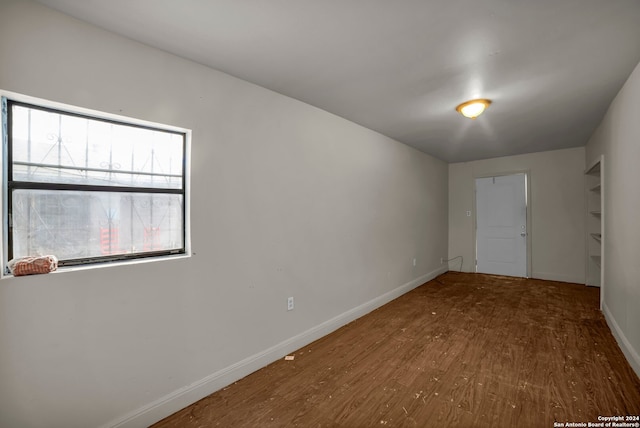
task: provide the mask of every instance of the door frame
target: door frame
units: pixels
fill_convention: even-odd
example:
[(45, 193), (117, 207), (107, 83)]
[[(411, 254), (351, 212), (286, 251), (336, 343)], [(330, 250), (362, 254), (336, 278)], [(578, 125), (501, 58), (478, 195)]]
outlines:
[(473, 264), (474, 272), (477, 272), (477, 258), (478, 254), (477, 237), (477, 200), (476, 179), (481, 178), (499, 177), (503, 176), (518, 175), (525, 175), (525, 193), (526, 215), (527, 243), (526, 241), (526, 278), (531, 278), (532, 266), (532, 232), (531, 209), (532, 204), (531, 191), (531, 174), (530, 169), (516, 170), (491, 173), (473, 174), (473, 210), (474, 214), (473, 229), (473, 235), (474, 259)]

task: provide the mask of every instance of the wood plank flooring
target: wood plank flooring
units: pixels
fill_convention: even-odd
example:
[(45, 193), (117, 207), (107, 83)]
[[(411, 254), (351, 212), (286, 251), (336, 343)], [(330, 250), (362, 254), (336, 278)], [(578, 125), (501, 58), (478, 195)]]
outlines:
[(599, 309), (599, 289), (576, 284), (475, 274), (449, 272), (296, 352), (294, 361), (278, 361), (209, 396), (156, 424), (153, 428), (263, 427), (553, 427), (555, 422), (597, 422), (598, 415), (640, 415), (640, 382), (617, 345)]

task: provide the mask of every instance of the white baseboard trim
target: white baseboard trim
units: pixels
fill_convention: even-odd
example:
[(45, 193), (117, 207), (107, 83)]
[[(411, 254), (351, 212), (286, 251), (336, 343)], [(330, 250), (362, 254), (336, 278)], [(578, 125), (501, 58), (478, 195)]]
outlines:
[(576, 276), (560, 274), (553, 273), (539, 272), (534, 271), (532, 274), (532, 278), (546, 280), (573, 283), (581, 284), (585, 284), (585, 280), (584, 275), (580, 276)]
[(633, 347), (626, 337), (613, 316), (605, 302), (603, 302), (603, 312), (606, 320), (618, 344), (635, 373), (640, 377), (640, 354)]
[(170, 393), (165, 396), (104, 425), (100, 428), (135, 428), (146, 427), (207, 396), (221, 389), (296, 350), (332, 332), (354, 320), (361, 317), (447, 271), (447, 266), (443, 266), (341, 314), (286, 340), (207, 376), (191, 384)]

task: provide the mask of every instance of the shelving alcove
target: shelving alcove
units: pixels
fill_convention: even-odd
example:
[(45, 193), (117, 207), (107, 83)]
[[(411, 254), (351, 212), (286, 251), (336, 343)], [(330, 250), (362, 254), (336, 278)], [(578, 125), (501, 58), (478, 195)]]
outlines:
[(604, 231), (604, 157), (600, 156), (586, 168), (585, 173), (586, 195), (586, 229), (587, 233), (586, 240), (586, 285), (600, 287), (600, 303), (602, 308), (604, 283), (604, 269), (605, 265), (604, 250), (604, 244), (605, 240)]

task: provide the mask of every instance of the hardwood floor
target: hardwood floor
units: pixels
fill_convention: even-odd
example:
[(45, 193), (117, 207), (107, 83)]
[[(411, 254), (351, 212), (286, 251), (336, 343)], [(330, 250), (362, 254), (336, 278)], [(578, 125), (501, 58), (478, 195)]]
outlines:
[(156, 424), (154, 428), (181, 427), (376, 427), (553, 427), (555, 422), (598, 422), (598, 416), (640, 415), (640, 381), (625, 359), (599, 310), (599, 289), (559, 282), (449, 272), (296, 352), (294, 361), (280, 360), (209, 396)]

